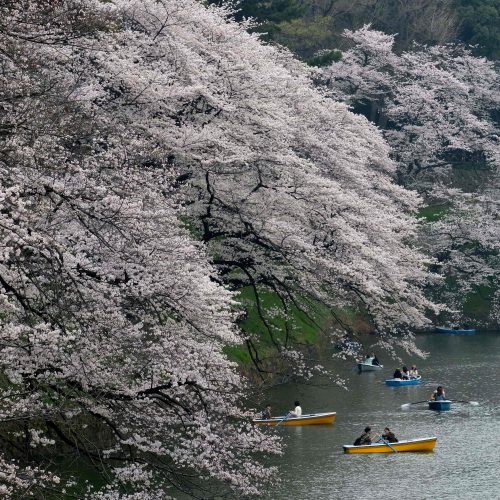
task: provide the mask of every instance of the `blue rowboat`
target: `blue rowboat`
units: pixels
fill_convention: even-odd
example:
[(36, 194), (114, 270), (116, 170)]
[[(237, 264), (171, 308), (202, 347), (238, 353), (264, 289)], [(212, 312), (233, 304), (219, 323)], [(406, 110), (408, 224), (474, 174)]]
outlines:
[(416, 377), (418, 378), (408, 379), (410, 380), (402, 379), (396, 379), (394, 378), (385, 380), (385, 384), (389, 386), (395, 387), (413, 385), (419, 385), (421, 382), (421, 376)]
[(471, 334), (476, 332), (476, 329), (464, 329), (454, 328), (436, 327), (435, 329), (438, 333), (459, 334)]
[(430, 410), (439, 411), (446, 411), (450, 410), (451, 406), (451, 401), (449, 400), (434, 401), (430, 400), (429, 402), (428, 400), (429, 408)]

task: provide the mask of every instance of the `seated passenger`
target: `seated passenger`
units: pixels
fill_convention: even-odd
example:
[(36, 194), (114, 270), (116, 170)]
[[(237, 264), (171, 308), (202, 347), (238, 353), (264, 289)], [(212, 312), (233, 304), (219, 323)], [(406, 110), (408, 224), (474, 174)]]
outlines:
[(355, 440), (354, 445), (354, 446), (365, 445), (370, 445), (375, 436), (375, 434), (371, 432), (371, 428), (367, 426), (364, 430), (364, 431), (360, 437)]
[(379, 361), (375, 354), (372, 354), (372, 362), (371, 360), (372, 365), (379, 366), (380, 366), (380, 362)]
[(290, 416), (293, 417), (298, 417), (302, 416), (302, 409), (299, 401), (295, 401), (295, 407), (293, 411), (290, 411)]
[(401, 378), (404, 380), (409, 380), (410, 378), (410, 374), (408, 368), (405, 366), (403, 366), (403, 372)]
[(394, 373), (393, 376), (394, 379), (401, 379), (402, 377), (402, 373), (400, 369), (398, 368), (397, 368)]
[(442, 386), (438, 386), (436, 390), (437, 391), (434, 391), (431, 397), (431, 400), (436, 401), (442, 401), (446, 400), (445, 392)]
[(394, 443), (398, 442), (398, 440), (395, 436), (393, 432), (387, 427), (384, 430), (384, 432), (381, 437), (382, 437), (382, 439), (390, 443)]
[(261, 419), (267, 420), (272, 418), (271, 413), (271, 405), (268, 404), (262, 412), (261, 415)]
[(419, 374), (416, 365), (412, 365), (412, 366), (409, 373), (410, 374), (410, 378), (418, 378)]

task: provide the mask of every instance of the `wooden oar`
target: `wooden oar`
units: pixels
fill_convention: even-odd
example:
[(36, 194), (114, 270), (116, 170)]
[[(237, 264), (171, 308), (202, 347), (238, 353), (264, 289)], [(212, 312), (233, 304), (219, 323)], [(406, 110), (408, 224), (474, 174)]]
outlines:
[(401, 408), (403, 409), (407, 409), (412, 405), (424, 403), (426, 403), (430, 400), (424, 400), (426, 401), (422, 401), (416, 402), (408, 403), (401, 405)]
[(275, 426), (278, 426), (290, 417), (292, 414), (290, 411), (285, 417), (280, 420)]
[(475, 401), (471, 401), (457, 400), (450, 400), (451, 402), (460, 403), (464, 403), (471, 404), (473, 406), (479, 406), (479, 402)]
[[(448, 400), (448, 401), (456, 403), (463, 403), (470, 404), (473, 406), (479, 406), (479, 402), (475, 401), (455, 400)], [(424, 401), (408, 403), (401, 405), (402, 410), (403, 409), (408, 409), (411, 405), (425, 403), (426, 403), (433, 400), (426, 400)]]
[(378, 441), (379, 442), (381, 441), (388, 446), (389, 446), (394, 453), (398, 453), (396, 449), (387, 441), (381, 437)]
[(391, 448), (394, 453), (398, 453), (396, 449), (388, 442), (384, 440), (382, 441)]

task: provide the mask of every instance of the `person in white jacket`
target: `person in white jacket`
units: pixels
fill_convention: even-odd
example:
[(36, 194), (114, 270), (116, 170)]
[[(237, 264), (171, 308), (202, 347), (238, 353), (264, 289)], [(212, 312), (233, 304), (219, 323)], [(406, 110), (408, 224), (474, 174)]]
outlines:
[(299, 401), (295, 401), (295, 406), (294, 410), (290, 412), (290, 416), (293, 417), (300, 417), (302, 414), (302, 409)]

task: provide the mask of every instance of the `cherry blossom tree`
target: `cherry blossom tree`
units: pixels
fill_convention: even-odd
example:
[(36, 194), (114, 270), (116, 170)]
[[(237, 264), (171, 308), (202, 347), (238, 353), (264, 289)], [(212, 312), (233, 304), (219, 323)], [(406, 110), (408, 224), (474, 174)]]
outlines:
[[(228, 18), (229, 11), (188, 0), (63, 0), (55, 2), (27, 1), (2, 4), (0, 20), (1, 185), (0, 346), (2, 442), (5, 478), (20, 477), (31, 488), (52, 486), (59, 480), (45, 471), (52, 457), (77, 457), (98, 470), (106, 487), (87, 493), (93, 498), (165, 498), (170, 487), (202, 493), (214, 481), (242, 495), (257, 494), (275, 475), (257, 463), (254, 455), (279, 451), (278, 441), (250, 425), (242, 400), (246, 386), (221, 349), (241, 339), (235, 326), (239, 307), (230, 288), (245, 286), (274, 290), (286, 308), (293, 304), (307, 312), (309, 301), (364, 307), (386, 335), (426, 324), (425, 309), (433, 306), (420, 291), (429, 279), (426, 257), (412, 244), (418, 225), (413, 216), (421, 203), (417, 195), (391, 182), (395, 169), (387, 144), (374, 126), (313, 88), (309, 69), (281, 50), (265, 45)], [(300, 370), (302, 365), (292, 345), (274, 339), (277, 350)], [(11, 495), (19, 494), (25, 483), (1, 479)]]
[[(285, 53), (256, 43), (243, 54), (238, 49), (240, 37), (222, 38), (214, 49), (217, 55), (203, 53), (198, 67), (204, 84), (183, 111), (179, 126), (193, 137), (172, 153), (172, 160), (183, 173), (179, 178), (186, 188), (186, 213), (193, 219), (201, 238), (207, 245), (226, 281), (234, 286), (253, 286), (258, 297), (259, 285), (276, 292), (286, 309), (293, 304), (306, 311), (311, 298), (333, 306), (363, 304), (372, 315), (374, 323), (383, 330), (406, 325), (425, 324), (424, 308), (431, 305), (421, 296), (420, 287), (428, 279), (422, 256), (408, 244), (416, 227), (409, 214), (419, 206), (418, 197), (392, 183), (394, 164), (388, 157), (388, 148), (374, 127), (348, 111), (344, 105), (335, 103), (318, 93), (311, 84), (309, 71)], [(286, 355), (289, 346), (272, 337), (275, 347)], [(274, 337), (270, 324), (267, 332)], [(226, 83), (221, 87), (221, 75)]]
[[(465, 298), (472, 284), (485, 284), (494, 288), (498, 286), (498, 273), (494, 272), (498, 251), (498, 187), (500, 159), (498, 125), (495, 119), (495, 111), (498, 107), (498, 74), (492, 62), (472, 56), (464, 47), (452, 45), (429, 47), (415, 45), (413, 49), (398, 55), (393, 50), (394, 36), (375, 31), (366, 26), (358, 31), (345, 31), (345, 37), (353, 43), (340, 60), (321, 72), (320, 79), (328, 85), (334, 98), (349, 103), (355, 111), (362, 113), (379, 126), (392, 149), (392, 158), (397, 162), (399, 183), (422, 193), (428, 205), (448, 208), (438, 222), (426, 228), (424, 244), (430, 253), (437, 256), (441, 263), (441, 271), (458, 279), (459, 296), (451, 293), (449, 303), (458, 308), (458, 297)], [(478, 233), (477, 227), (482, 227), (482, 234)]]
[[(168, 166), (169, 140), (162, 141), (140, 121), (133, 126), (134, 101), (118, 102), (119, 86), (127, 66), (136, 64), (133, 52), (126, 56), (126, 38), (135, 39), (141, 29), (126, 31), (139, 4), (114, 5), (91, 2), (62, 2), (56, 6), (37, 3), (2, 8), (1, 55), (2, 156), (0, 161), (2, 250), (0, 268), (1, 299), (0, 362), (2, 376), (0, 414), (4, 454), (0, 479), (4, 495), (38, 494), (37, 485), (54, 487), (56, 479), (34, 469), (32, 463), (48, 464), (50, 456), (70, 457), (74, 454), (98, 470), (111, 489), (101, 495), (141, 493), (140, 498), (165, 497), (169, 487), (187, 488), (208, 477), (224, 482), (241, 493), (254, 493), (272, 477), (272, 470), (259, 466), (251, 456), (264, 451), (277, 452), (276, 442), (249, 425), (239, 403), (245, 385), (222, 353), (222, 346), (235, 343), (235, 303), (230, 292), (217, 283), (219, 279), (200, 244), (194, 243), (180, 222), (178, 202), (170, 192), (175, 172)], [(124, 48), (115, 58), (114, 74), (96, 72), (98, 58), (113, 58), (113, 43)], [(201, 8), (189, 3), (193, 16)], [(165, 4), (175, 13), (179, 5)], [(176, 90), (166, 84), (167, 94)], [(141, 87), (139, 70), (135, 75)]]
[(404, 183), (408, 185), (417, 177), (419, 190), (425, 180), (425, 171), (431, 170), (431, 182), (438, 180), (449, 181), (449, 167), (458, 161), (465, 162), (484, 163), (495, 169), (499, 162), (498, 147), (498, 130), (492, 114), (498, 106), (498, 75), (493, 62), (472, 56), (468, 50), (462, 46), (451, 45), (430, 47), (415, 45), (413, 50), (397, 55), (393, 50), (395, 36), (372, 30), (368, 25), (355, 32), (346, 30), (344, 36), (353, 44), (352, 48), (343, 53), (342, 59), (324, 70), (323, 75), (335, 98), (348, 103), (364, 113), (384, 131), (384, 135), (393, 149), (393, 158), (397, 161)]

